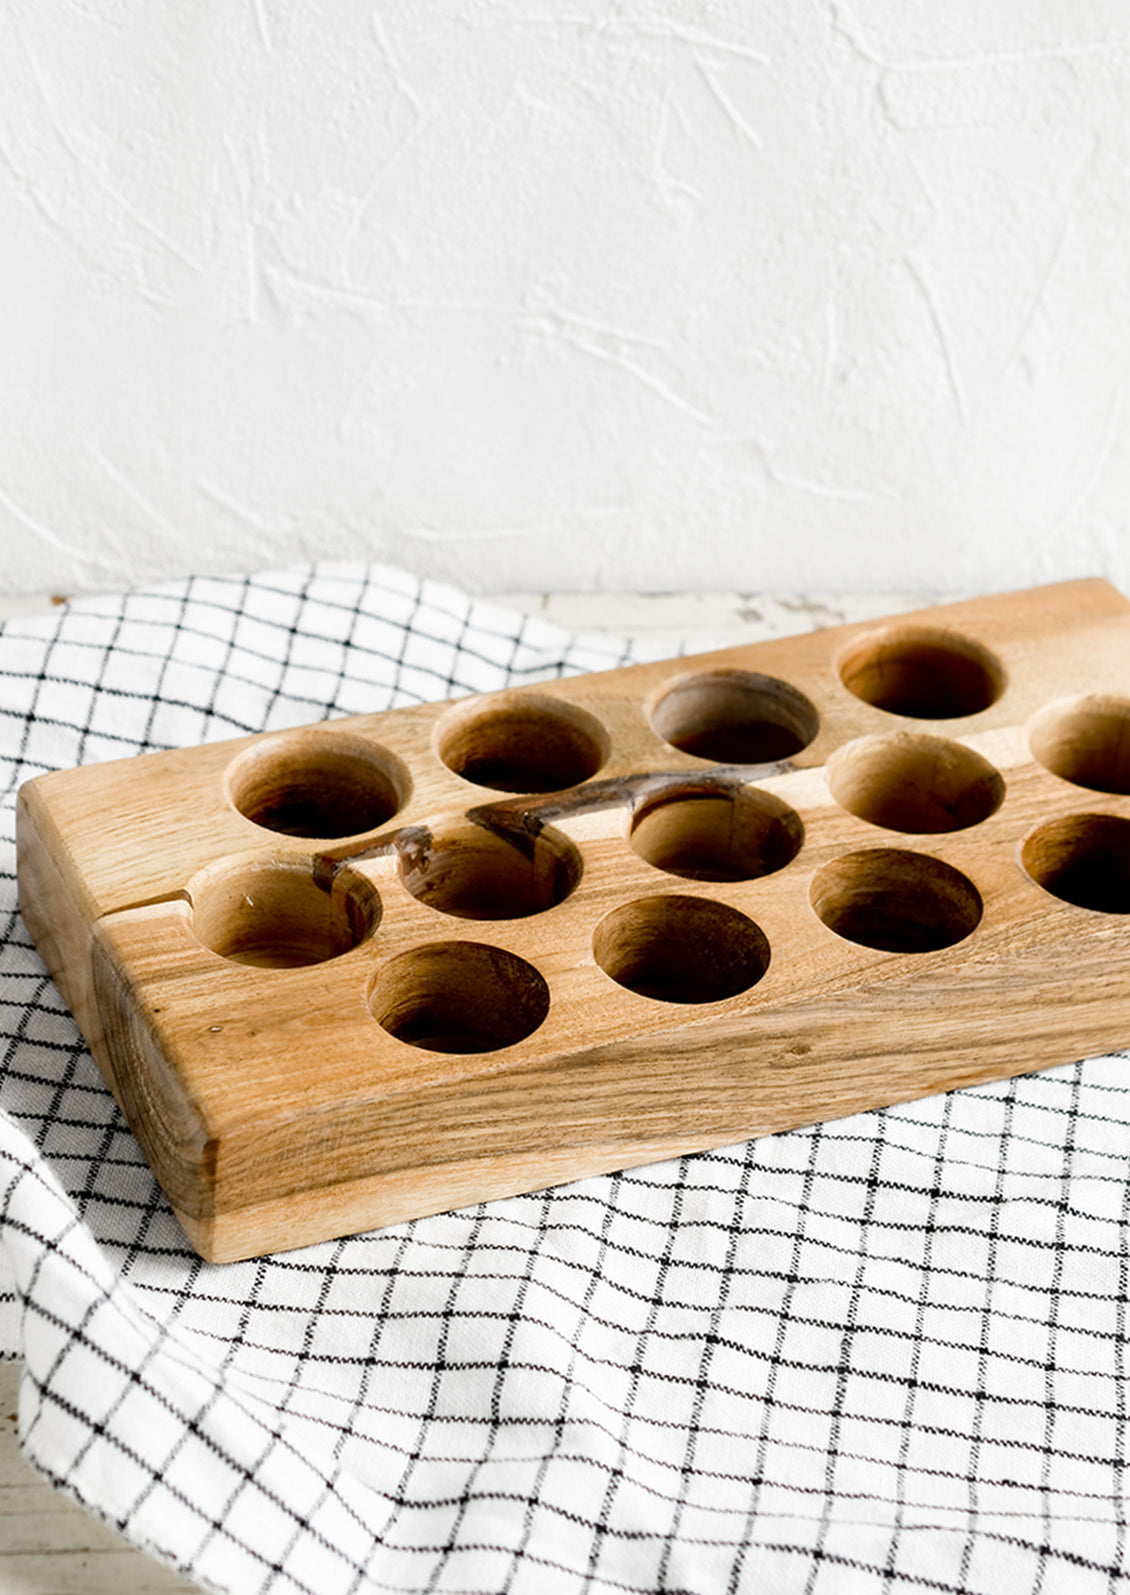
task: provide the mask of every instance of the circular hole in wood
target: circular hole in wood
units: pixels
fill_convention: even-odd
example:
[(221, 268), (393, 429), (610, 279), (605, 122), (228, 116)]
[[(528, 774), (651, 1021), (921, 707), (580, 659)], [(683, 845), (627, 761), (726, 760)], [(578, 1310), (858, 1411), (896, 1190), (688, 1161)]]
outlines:
[(1029, 745), (1034, 757), (1050, 772), (1078, 786), (1106, 793), (1130, 795), (1130, 701), (1114, 696), (1096, 695), (1051, 703), (1033, 717), (1029, 725)]
[(803, 841), (803, 823), (791, 808), (769, 793), (746, 787), (725, 788), (713, 787), (684, 787), (644, 803), (634, 817), (629, 841), (635, 852), (647, 862), (668, 873), (691, 880), (728, 882), (752, 879), (780, 870), (795, 857)]
[(769, 966), (771, 948), (759, 925), (731, 906), (706, 899), (671, 894), (632, 901), (610, 912), (597, 926), (592, 943), (596, 962), (615, 982), (642, 996), (671, 1003), (709, 1003), (734, 996), (759, 982)]
[(532, 965), (511, 952), (475, 942), (439, 942), (416, 947), (395, 958), (379, 970), (370, 987), (369, 1007), (378, 1023), (398, 1040), (422, 1049), (451, 1054), (487, 1052), (514, 1045), (536, 1031), (549, 1011), (549, 990), (543, 977)]
[(842, 653), (837, 664), (843, 685), (855, 696), (881, 710), (905, 717), (934, 720), (966, 717), (984, 711), (999, 697), (1004, 685), (1004, 671), (997, 658), (977, 642), (936, 628), (894, 626), (871, 630), (856, 638)]
[(1043, 889), (1062, 900), (1083, 908), (1114, 914), (1130, 913), (1130, 820), (1116, 816), (1085, 813), (1063, 817), (1044, 824), (1031, 833), (1022, 845), (1021, 858), (1026, 872)]
[(783, 680), (733, 668), (686, 676), (669, 686), (652, 708), (650, 718), (654, 732), (681, 751), (716, 763), (739, 764), (771, 763), (789, 758), (809, 744), (817, 734), (819, 719), (816, 709), (803, 694)]
[(374, 932), (382, 914), (377, 890), (358, 877), (339, 876), (322, 886), (307, 863), (266, 860), (241, 864), (224, 871), (210, 872), (189, 888), (194, 933), (199, 941), (228, 960), (264, 968), (292, 968), (324, 962), (349, 951)]
[(399, 877), (404, 886), (418, 901), (447, 914), (466, 919), (495, 920), (527, 917), (548, 910), (564, 900), (581, 880), (582, 864), (578, 850), (565, 836), (549, 827), (532, 836), (524, 832), (493, 832), (468, 822), (436, 834), (423, 828), (407, 834), (400, 843)]
[(1005, 782), (997, 770), (977, 752), (958, 743), (927, 735), (902, 733), (861, 738), (839, 749), (829, 760), (825, 770), (832, 795), (845, 810), (874, 825), (905, 833), (932, 834), (955, 831), (979, 824), (997, 810), (1005, 795)]
[(227, 773), (227, 788), (231, 803), (253, 823), (277, 833), (313, 839), (333, 839), (371, 831), (389, 821), (403, 804), (410, 782), (402, 765), (388, 750), (355, 736), (319, 730), (308, 730), (272, 737), (249, 748), (234, 761)]
[(520, 793), (542, 793), (565, 789), (591, 778), (601, 767), (608, 753), (608, 734), (593, 716), (571, 704), (546, 697), (516, 694), (454, 707), (439, 724), (436, 734), (436, 747), (440, 758), (453, 772), (472, 783), (495, 790)]
[(961, 872), (934, 857), (897, 849), (876, 849), (857, 852), (835, 859), (818, 872), (811, 887), (811, 902), (817, 914), (828, 928), (845, 939), (877, 950), (911, 954), (941, 950), (960, 942), (975, 929), (982, 915), (982, 901), (975, 887)]

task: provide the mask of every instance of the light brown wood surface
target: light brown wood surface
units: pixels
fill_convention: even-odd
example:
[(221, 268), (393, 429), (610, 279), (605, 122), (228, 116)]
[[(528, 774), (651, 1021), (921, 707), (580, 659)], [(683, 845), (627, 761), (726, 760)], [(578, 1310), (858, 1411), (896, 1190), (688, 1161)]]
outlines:
[(1130, 1043), (1130, 604), (1106, 584), (1086, 581), (522, 689), (39, 777), (20, 792), (20, 909), (190, 1238), (213, 1261), (248, 1256), (1069, 1060)]

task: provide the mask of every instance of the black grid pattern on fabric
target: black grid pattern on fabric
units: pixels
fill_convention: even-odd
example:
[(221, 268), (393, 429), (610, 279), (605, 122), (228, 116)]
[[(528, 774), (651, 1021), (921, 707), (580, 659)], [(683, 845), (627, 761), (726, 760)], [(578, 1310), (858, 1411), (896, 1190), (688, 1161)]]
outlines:
[(29, 941), (16, 911), (11, 819), (17, 783), (40, 770), (620, 664), (630, 649), (566, 636), (389, 569), (336, 565), (90, 601), (0, 632), (0, 720), (6, 781), (0, 998), (0, 1256), (14, 1276), (0, 1303), (0, 1344), (26, 1358), (20, 1427), (32, 1462), (136, 1542), (214, 1589), (237, 1591), (702, 1592), (920, 1591), (1090, 1595), (1128, 1585), (1125, 1485), (1129, 1090), (1124, 1056), (1107, 1058), (243, 1264), (214, 1268), (191, 1254)]

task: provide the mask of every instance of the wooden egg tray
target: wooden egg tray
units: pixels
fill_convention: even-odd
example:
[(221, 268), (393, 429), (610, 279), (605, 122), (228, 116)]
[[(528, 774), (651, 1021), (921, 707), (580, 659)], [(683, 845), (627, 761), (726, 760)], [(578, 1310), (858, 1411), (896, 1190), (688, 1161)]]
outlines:
[(914, 615), (518, 689), (44, 775), (20, 789), (19, 876), (23, 916), (194, 1247), (212, 1261), (243, 1258), (1081, 1058), (1130, 1042), (1130, 603), (1094, 580), (948, 606)]

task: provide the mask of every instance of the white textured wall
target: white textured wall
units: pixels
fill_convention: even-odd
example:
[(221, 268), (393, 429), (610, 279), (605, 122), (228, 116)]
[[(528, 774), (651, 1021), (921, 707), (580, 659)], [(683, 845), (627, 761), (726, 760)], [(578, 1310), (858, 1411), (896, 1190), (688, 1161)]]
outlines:
[(9, 590), (120, 586), (167, 575), (368, 553), (480, 588), (1001, 588), (1095, 570), (1130, 586), (1130, 13), (1123, 0), (493, 0), (6, 0), (0, 11), (0, 535)]

